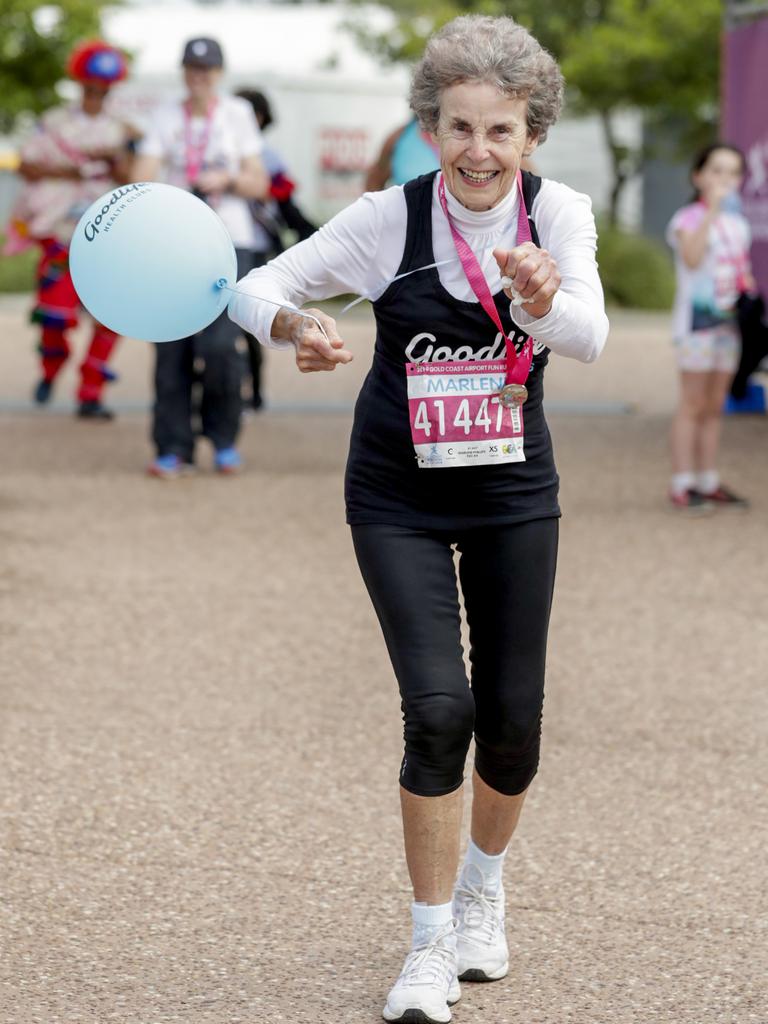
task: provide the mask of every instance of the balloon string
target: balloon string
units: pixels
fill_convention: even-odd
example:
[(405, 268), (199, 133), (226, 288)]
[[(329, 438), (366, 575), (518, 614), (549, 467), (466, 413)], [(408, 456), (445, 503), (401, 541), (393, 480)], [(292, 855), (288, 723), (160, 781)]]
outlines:
[[(458, 261), (455, 256), (441, 261), (434, 262), (398, 275), (384, 283), (384, 290), (394, 283), (404, 278), (421, 271), (434, 268)], [(240, 294), (246, 294), (255, 299), (305, 315), (316, 322), (316, 318), (293, 307), (243, 292), (236, 288), (232, 288), (225, 283), (225, 279), (218, 279), (217, 286), (221, 289), (228, 290)], [(372, 301), (369, 295), (361, 295), (345, 305), (340, 311), (338, 316), (342, 316), (354, 307), (365, 301)]]
[(324, 337), (330, 344), (330, 340), (322, 324), (314, 315), (285, 303), (280, 303), (273, 300), (258, 296), (227, 285), (226, 279), (221, 278), (216, 283), (218, 289), (227, 290), (236, 294), (241, 294), (265, 303), (270, 304), (279, 308), (288, 310), (314, 322), (318, 327)]
[[(318, 327), (325, 338), (330, 341), (326, 332), (319, 320), (311, 314), (290, 305), (254, 295), (228, 285), (225, 278), (221, 278), (216, 283), (218, 288), (238, 294), (247, 295), (251, 298), (288, 310), (313, 321)], [(458, 255), (449, 258), (431, 263), (400, 274), (385, 282), (383, 291), (392, 284), (416, 273), (435, 268), (448, 264), (458, 262)], [(512, 305), (519, 305), (527, 301), (520, 296), (511, 285), (511, 279), (507, 277), (501, 277), (502, 287), (513, 293)], [(369, 295), (360, 295), (342, 308), (338, 315), (342, 316), (354, 307), (364, 301), (373, 301)], [(493, 245), (481, 251), (491, 251), (499, 246)]]
[[(460, 261), (457, 255), (449, 258), (431, 263), (408, 271), (395, 276), (384, 283), (381, 294), (394, 283), (413, 274), (426, 270), (435, 268)], [(533, 300), (523, 298), (512, 286), (512, 279), (504, 275), (501, 279), (503, 289), (511, 292), (513, 297), (510, 304), (517, 306)], [(341, 316), (363, 301), (373, 301), (369, 295), (362, 295), (344, 306), (338, 315)], [(498, 243), (484, 248), (480, 252), (489, 252), (498, 248)]]
[[(402, 279), (418, 272), (439, 267), (440, 266), (458, 261), (456, 257), (452, 257), (440, 261), (434, 262), (398, 275), (386, 282), (384, 286), (384, 290), (394, 283)], [(371, 301), (369, 296), (365, 295), (361, 295), (343, 307), (339, 314), (342, 315), (360, 303), (367, 300)]]

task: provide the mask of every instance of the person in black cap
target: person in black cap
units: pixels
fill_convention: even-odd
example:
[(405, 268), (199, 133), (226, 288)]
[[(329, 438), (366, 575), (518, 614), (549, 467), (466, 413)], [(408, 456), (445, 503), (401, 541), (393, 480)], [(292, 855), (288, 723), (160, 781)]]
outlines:
[[(282, 156), (266, 141), (261, 158), (270, 177), (270, 192), (267, 200), (253, 200), (250, 205), (254, 223), (255, 237), (254, 266), (260, 266), (284, 250), (284, 231), (294, 232), (299, 242), (310, 236), (317, 230), (317, 226), (308, 220), (292, 198), (296, 187), (289, 174)], [(248, 346), (248, 361), (251, 380), (250, 404), (257, 411), (263, 407), (262, 382), (263, 357), (261, 344), (250, 334), (244, 331), (244, 336)], [(247, 88), (238, 91), (237, 95), (251, 104), (260, 129), (265, 132), (274, 121), (271, 105), (265, 95), (260, 90)]]
[(208, 38), (198, 38), (188, 41), (185, 45), (182, 61), (183, 67), (223, 68), (224, 63), (222, 49), (216, 40)]
[[(166, 182), (189, 190), (208, 203), (222, 219), (234, 243), (238, 259), (238, 277), (253, 267), (254, 227), (248, 202), (268, 196), (270, 182), (260, 157), (263, 143), (251, 106), (242, 99), (218, 93), (224, 62), (221, 46), (212, 38), (193, 38), (184, 45), (182, 63), (187, 97), (158, 109), (141, 144), (133, 173), (134, 180), (157, 180), (163, 169)], [(225, 474), (237, 472), (242, 465), (236, 442), (240, 427), (242, 363), (236, 345), (240, 332), (225, 313), (196, 336), (157, 346), (154, 416), (152, 436), (157, 454), (148, 468), (148, 474), (165, 479), (177, 477), (194, 469), (195, 438), (192, 397), (195, 359), (203, 359), (201, 408), (202, 432), (213, 444), (216, 471)]]

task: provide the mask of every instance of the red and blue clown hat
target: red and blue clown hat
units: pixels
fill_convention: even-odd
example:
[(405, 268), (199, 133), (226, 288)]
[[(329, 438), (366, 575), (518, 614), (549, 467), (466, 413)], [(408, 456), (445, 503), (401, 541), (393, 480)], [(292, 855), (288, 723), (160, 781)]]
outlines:
[(96, 83), (108, 86), (125, 78), (128, 70), (126, 58), (122, 52), (100, 40), (90, 40), (77, 45), (70, 55), (67, 68), (67, 72), (70, 77), (81, 83)]

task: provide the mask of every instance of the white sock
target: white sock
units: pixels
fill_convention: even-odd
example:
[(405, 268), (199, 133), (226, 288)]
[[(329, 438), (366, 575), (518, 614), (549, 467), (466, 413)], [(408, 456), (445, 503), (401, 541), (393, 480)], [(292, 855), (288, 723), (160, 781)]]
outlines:
[(696, 486), (696, 474), (690, 470), (678, 473), (672, 475), (670, 488), (671, 493), (676, 496), (682, 495)]
[(503, 867), (507, 849), (496, 855), (490, 855), (482, 851), (470, 838), (463, 869), (468, 865), (474, 865), (482, 871), (485, 881), (485, 888), (490, 891), (497, 891), (503, 886)]
[(413, 925), (412, 942), (413, 947), (422, 946), (429, 942), (453, 920), (452, 907), (452, 902), (439, 905), (431, 905), (421, 902), (413, 902), (411, 908)]
[(699, 471), (696, 478), (696, 484), (698, 491), (704, 494), (710, 494), (717, 490), (720, 485), (720, 479), (718, 471), (714, 469)]

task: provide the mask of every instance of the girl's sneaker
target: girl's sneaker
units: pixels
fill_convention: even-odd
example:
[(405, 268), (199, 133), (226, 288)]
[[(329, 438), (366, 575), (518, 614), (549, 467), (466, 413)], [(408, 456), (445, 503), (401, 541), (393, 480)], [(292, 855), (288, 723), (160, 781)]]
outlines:
[(158, 455), (147, 468), (147, 474), (153, 477), (166, 480), (175, 479), (194, 472), (194, 466), (190, 463), (183, 461), (177, 454)]
[(677, 494), (670, 492), (669, 499), (673, 508), (681, 513), (693, 516), (698, 515), (708, 514), (714, 511), (714, 506), (706, 497), (693, 490), (690, 490)]
[(452, 921), (427, 945), (414, 947), (407, 956), (401, 973), (389, 994), (382, 1014), (385, 1021), (405, 1024), (448, 1024), (452, 1019), (450, 1006), (460, 1000), (461, 992), (457, 977), (457, 956), (454, 926)]
[(700, 498), (718, 508), (726, 508), (738, 510), (744, 510), (748, 508), (749, 504), (748, 500), (736, 494), (729, 489), (721, 485), (715, 491), (707, 493), (697, 492)]
[(215, 453), (215, 467), (218, 473), (228, 475), (235, 474), (241, 470), (242, 466), (242, 459), (237, 449), (233, 447), (218, 449)]

